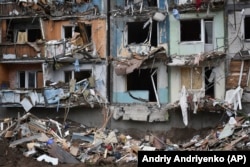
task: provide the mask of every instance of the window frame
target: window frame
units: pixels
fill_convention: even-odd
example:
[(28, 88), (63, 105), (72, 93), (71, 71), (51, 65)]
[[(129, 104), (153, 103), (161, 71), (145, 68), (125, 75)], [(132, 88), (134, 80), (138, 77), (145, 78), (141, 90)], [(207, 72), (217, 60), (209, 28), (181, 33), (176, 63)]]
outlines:
[(250, 33), (249, 31), (247, 39), (246, 37), (246, 18), (249, 19), (248, 22), (249, 23), (248, 26), (250, 29), (250, 15), (248, 15), (244, 16), (244, 18), (242, 28), (243, 33), (242, 36), (243, 34), (243, 39), (248, 42), (250, 42)]
[[(26, 88), (26, 89), (37, 88), (37, 71), (29, 70), (27, 71), (18, 71), (17, 74), (17, 78), (18, 88)], [(28, 74), (34, 74), (34, 78), (32, 82), (34, 82), (34, 87), (30, 86), (30, 75)], [(24, 79), (24, 87), (21, 85), (21, 80), (22, 80)], [(22, 78), (21, 79), (21, 75), (20, 77), (21, 73), (24, 73), (24, 78)]]
[[(17, 43), (18, 39), (18, 32), (21, 31), (28, 33), (27, 34), (27, 42), (36, 42), (34, 41), (29, 41), (29, 30), (40, 30), (41, 34), (41, 38), (40, 39), (42, 38), (42, 33), (41, 29), (37, 28), (23, 28), (25, 29), (19, 28), (21, 29), (15, 29), (14, 32), (14, 38), (13, 36), (14, 40), (13, 38), (14, 43)], [(38, 37), (37, 41), (39, 39)]]
[(204, 27), (205, 25), (204, 26), (205, 19), (196, 19), (194, 20), (199, 20), (200, 22), (200, 40), (186, 41), (182, 41), (181, 38), (181, 21), (192, 21), (195, 19), (181, 19), (179, 22), (179, 32), (180, 30), (179, 36), (179, 40), (181, 44), (194, 43), (198, 43), (203, 42), (204, 44), (205, 40), (205, 34), (204, 30), (205, 31)]
[[(146, 20), (142, 20), (144, 21), (138, 21), (126, 22), (125, 25), (126, 28), (124, 32), (124, 46), (127, 47), (125, 46), (136, 45), (142, 45), (143, 43), (142, 41), (141, 43), (131, 42), (129, 44), (129, 32), (128, 23), (134, 23), (139, 22), (143, 24), (144, 24), (148, 21)], [(153, 24), (152, 22), (152, 27), (155, 23), (156, 27), (157, 25), (156, 30), (157, 34), (156, 35), (157, 39), (156, 42), (157, 44), (155, 45), (153, 45), (151, 44), (155, 42), (152, 42), (152, 31), (151, 34), (151, 38), (150, 45), (153, 46), (157, 47), (159, 43), (160, 38), (159, 40), (159, 23), (153, 20), (154, 22)], [(147, 26), (151, 26), (149, 25), (146, 26), (148, 27), (148, 31), (149, 33), (149, 28), (151, 28)], [(148, 38), (150, 37), (147, 36), (144, 41)], [(152, 30), (153, 32), (153, 27)]]

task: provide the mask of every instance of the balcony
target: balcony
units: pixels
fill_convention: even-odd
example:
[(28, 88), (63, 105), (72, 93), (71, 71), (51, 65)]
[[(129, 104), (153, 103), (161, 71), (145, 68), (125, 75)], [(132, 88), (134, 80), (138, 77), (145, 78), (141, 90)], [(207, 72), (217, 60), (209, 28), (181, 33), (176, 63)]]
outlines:
[(25, 61), (30, 60), (34, 61), (34, 59), (39, 60), (44, 60), (44, 45), (43, 43), (39, 44), (30, 42), (27, 42), (23, 43), (1, 43), (0, 46), (0, 53), (1, 57), (0, 58), (2, 62), (21, 61)]
[(224, 0), (176, 0), (170, 0), (169, 7), (170, 10), (175, 9), (176, 9), (180, 12), (192, 12), (197, 11), (195, 12), (204, 11), (215, 10), (219, 10), (223, 9), (225, 4), (226, 4)]
[(28, 8), (25, 8), (19, 5), (18, 4), (17, 2), (12, 0), (10, 1), (4, 0), (6, 1), (1, 0), (3, 1), (0, 1), (0, 16), (3, 17), (14, 17), (28, 15), (26, 16), (30, 16), (33, 14), (31, 13), (35, 14), (33, 11), (32, 13), (32, 9)]

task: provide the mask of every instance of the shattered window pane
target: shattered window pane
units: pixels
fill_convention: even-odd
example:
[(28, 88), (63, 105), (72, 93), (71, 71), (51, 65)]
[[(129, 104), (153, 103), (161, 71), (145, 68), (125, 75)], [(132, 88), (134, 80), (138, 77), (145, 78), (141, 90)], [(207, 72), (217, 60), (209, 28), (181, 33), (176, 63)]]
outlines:
[(75, 72), (74, 74), (76, 81), (76, 82), (80, 81), (84, 79), (88, 79), (91, 75), (92, 74), (91, 70), (84, 70), (86, 71)]
[[(152, 32), (150, 28), (151, 25), (149, 25), (144, 28), (143, 29), (145, 22), (128, 22), (127, 24), (128, 42), (126, 43), (131, 44), (141, 44), (146, 42), (147, 41), (153, 46), (157, 46), (158, 41), (157, 34), (157, 22), (153, 21), (152, 28)], [(151, 38), (150, 36), (151, 34)], [(151, 41), (148, 41), (149, 40)]]
[(64, 35), (63, 33), (64, 36), (62, 37), (68, 39), (73, 37), (75, 31), (76, 32), (80, 33), (80, 31), (79, 26), (63, 26), (63, 31)]
[[(155, 102), (156, 101), (156, 97), (154, 91), (153, 84), (151, 78), (151, 74), (156, 70), (154, 69), (142, 69), (138, 70), (133, 70), (135, 71), (127, 75), (127, 89), (128, 91), (133, 90), (145, 90), (149, 91), (149, 101)], [(153, 78), (155, 85), (157, 85), (157, 74), (153, 76)]]
[(182, 42), (189, 41), (201, 41), (201, 21), (199, 20), (181, 20), (180, 22), (181, 40)]
[(28, 29), (28, 41), (31, 42), (36, 42), (37, 40), (42, 38), (41, 30), (39, 29)]
[(72, 26), (65, 26), (64, 29), (64, 38), (72, 38)]

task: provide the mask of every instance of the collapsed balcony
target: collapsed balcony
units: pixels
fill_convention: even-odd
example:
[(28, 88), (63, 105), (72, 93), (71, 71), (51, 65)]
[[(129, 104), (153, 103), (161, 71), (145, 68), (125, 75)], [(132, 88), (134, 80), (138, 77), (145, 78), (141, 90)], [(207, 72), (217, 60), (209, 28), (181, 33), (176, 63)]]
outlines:
[(78, 82), (73, 81), (69, 83), (71, 84), (60, 82), (54, 83), (46, 82), (47, 86), (43, 88), (37, 89), (6, 89), (8, 83), (1, 83), (2, 90), (0, 90), (0, 105), (3, 107), (22, 107), (28, 112), (31, 108), (36, 107), (44, 107), (53, 108), (57, 107), (57, 112), (59, 108), (70, 108), (80, 106), (99, 107), (107, 103), (107, 101), (95, 88), (95, 81), (91, 78), (86, 78)]

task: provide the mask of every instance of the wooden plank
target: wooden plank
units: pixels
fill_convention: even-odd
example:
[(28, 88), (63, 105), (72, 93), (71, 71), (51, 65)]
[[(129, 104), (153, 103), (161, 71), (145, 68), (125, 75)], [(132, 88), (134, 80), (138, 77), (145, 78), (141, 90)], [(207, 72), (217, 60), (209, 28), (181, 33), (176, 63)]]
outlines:
[(88, 39), (88, 35), (86, 30), (86, 26), (84, 22), (78, 22), (79, 30), (80, 28), (80, 33), (83, 43), (83, 45), (85, 45), (89, 43), (91, 41)]
[(235, 140), (231, 141), (231, 143), (227, 145), (222, 149), (225, 151), (229, 151), (233, 149), (234, 145), (238, 143), (238, 142), (247, 137), (249, 136), (247, 134), (243, 134), (243, 135)]
[[(203, 78), (202, 77), (202, 68), (193, 68), (193, 69), (189, 67), (184, 67), (182, 68), (181, 69), (181, 85), (185, 85), (186, 89), (201, 89), (202, 87)], [(192, 83), (192, 88), (191, 86)]]
[(36, 139), (40, 138), (42, 135), (41, 133), (28, 137), (22, 138), (23, 139), (16, 140), (9, 144), (11, 145), (8, 146), (13, 147), (14, 147), (19, 144), (30, 141)]
[[(239, 77), (239, 75), (235, 75), (233, 76), (231, 75), (227, 77), (226, 80), (226, 89), (230, 89), (233, 88), (233, 89), (237, 87), (238, 87)], [(244, 87), (242, 88), (246, 87), (247, 81), (247, 75), (244, 75), (243, 73), (241, 83), (241, 87)]]
[[(231, 73), (236, 72), (240, 72), (241, 68), (242, 61), (231, 61), (230, 66), (230, 71)], [(244, 62), (244, 65), (243, 72), (248, 72), (248, 69), (249, 67), (247, 62)]]
[(182, 68), (181, 69), (181, 85), (185, 85), (186, 89), (190, 89), (191, 87), (191, 78), (190, 80), (191, 77), (190, 72), (190, 68), (186, 68), (184, 67)]
[(192, 81), (192, 89), (201, 89), (202, 87), (202, 80), (203, 82), (202, 74), (202, 68), (193, 68), (192, 79), (191, 77)]

